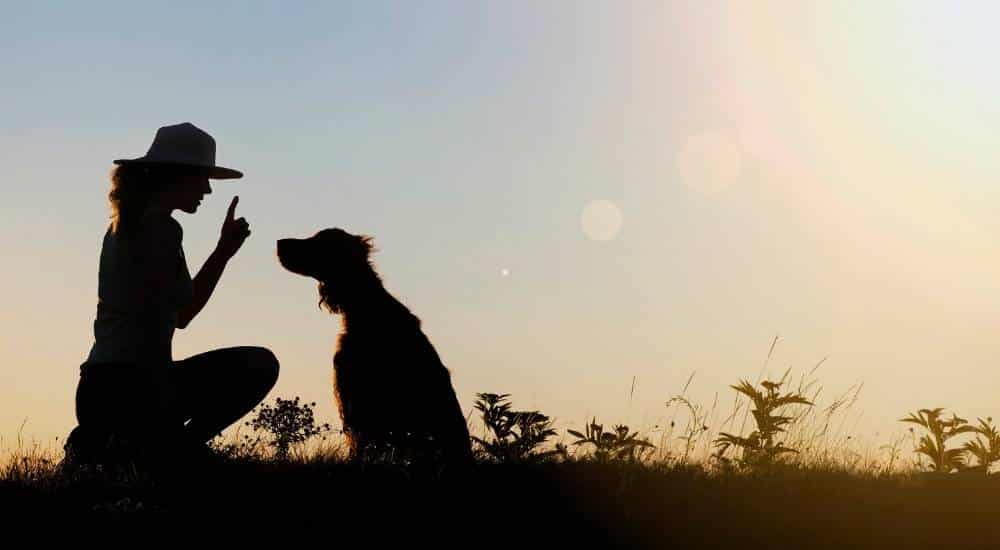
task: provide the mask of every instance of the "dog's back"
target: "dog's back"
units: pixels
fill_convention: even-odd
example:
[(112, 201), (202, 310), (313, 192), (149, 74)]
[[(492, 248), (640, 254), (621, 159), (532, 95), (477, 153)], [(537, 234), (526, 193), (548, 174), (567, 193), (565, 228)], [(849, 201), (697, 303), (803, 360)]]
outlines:
[(346, 318), (334, 359), (335, 387), (343, 422), (355, 452), (363, 452), (367, 446), (387, 445), (391, 447), (408, 446), (407, 453), (425, 454), (429, 448), (436, 447), (450, 461), (471, 459), (470, 439), (464, 416), (452, 386), (450, 374), (421, 328), (419, 319), (387, 292), (363, 314)]

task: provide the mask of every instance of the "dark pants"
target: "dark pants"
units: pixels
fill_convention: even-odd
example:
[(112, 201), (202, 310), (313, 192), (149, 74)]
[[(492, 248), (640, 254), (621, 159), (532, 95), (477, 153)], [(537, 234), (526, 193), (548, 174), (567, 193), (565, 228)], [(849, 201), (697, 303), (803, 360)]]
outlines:
[(279, 364), (273, 353), (262, 347), (235, 347), (214, 350), (174, 362), (172, 366), (150, 371), (133, 365), (84, 365), (76, 394), (76, 417), (81, 428), (134, 435), (163, 441), (178, 436), (191, 443), (204, 443), (238, 420), (260, 403), (274, 385), (278, 376)]

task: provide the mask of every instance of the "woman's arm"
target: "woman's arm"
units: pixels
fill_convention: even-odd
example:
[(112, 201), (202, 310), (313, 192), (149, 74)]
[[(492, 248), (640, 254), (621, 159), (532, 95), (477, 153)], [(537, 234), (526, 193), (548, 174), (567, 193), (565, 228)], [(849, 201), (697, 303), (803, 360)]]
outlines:
[(192, 281), (193, 293), (191, 302), (185, 307), (180, 310), (178, 317), (178, 328), (186, 328), (190, 322), (205, 306), (224, 270), (229, 258), (222, 254), (217, 247), (206, 260)]
[(191, 303), (179, 311), (178, 328), (186, 328), (192, 319), (203, 309), (213, 292), (229, 260), (239, 249), (250, 234), (249, 225), (244, 218), (235, 218), (235, 210), (238, 203), (238, 197), (234, 197), (228, 209), (220, 234), (219, 242), (192, 281), (193, 295)]

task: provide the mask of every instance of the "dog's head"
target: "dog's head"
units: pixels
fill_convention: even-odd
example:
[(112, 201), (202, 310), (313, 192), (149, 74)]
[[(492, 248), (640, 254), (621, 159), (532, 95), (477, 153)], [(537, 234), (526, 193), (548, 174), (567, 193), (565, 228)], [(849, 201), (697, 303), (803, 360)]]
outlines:
[(369, 255), (373, 250), (372, 237), (350, 234), (338, 228), (331, 228), (319, 231), (311, 237), (303, 239), (286, 238), (277, 241), (277, 255), (282, 266), (293, 273), (318, 279), (320, 286), (321, 303), (333, 312), (339, 312), (342, 301), (337, 293), (355, 291), (358, 282), (377, 278), (370, 264)]

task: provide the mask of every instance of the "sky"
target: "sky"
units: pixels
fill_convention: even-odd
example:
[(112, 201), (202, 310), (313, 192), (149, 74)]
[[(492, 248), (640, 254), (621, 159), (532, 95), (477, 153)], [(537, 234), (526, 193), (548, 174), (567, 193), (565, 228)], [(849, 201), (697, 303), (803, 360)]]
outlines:
[(0, 186), (0, 247), (7, 258), (0, 273), (0, 438), (52, 441), (75, 426), (73, 399), (80, 366), (92, 344), (100, 244), (108, 221), (108, 174), (113, 159), (142, 156), (159, 126), (191, 121), (217, 138), (219, 163), (247, 174), (237, 182), (218, 182), (195, 216), (177, 212), (192, 273), (211, 251), (232, 195), (254, 233), (230, 264), (205, 311), (174, 338), (175, 358), (232, 345), (265, 345), (277, 354), (283, 371), (269, 398), (302, 396), (324, 421), (334, 421), (331, 356), (339, 321), (318, 308), (315, 283), (282, 270), (275, 258), (275, 241), (332, 226), (375, 237), (377, 266), (388, 289), (417, 315), (450, 371), (463, 408), (470, 412), (477, 392), (511, 393), (516, 407), (541, 409), (566, 429), (592, 418), (651, 430), (667, 414), (666, 401), (684, 389), (700, 404), (731, 398), (737, 380), (807, 371), (826, 358), (815, 374), (830, 397), (863, 382), (855, 431), (879, 441), (906, 428), (896, 421), (919, 407), (947, 407), (968, 418), (1000, 414), (1000, 250), (1000, 191), (995, 182), (1000, 126), (997, 7), (991, 2), (618, 2), (533, 0), (501, 2), (3, 2), (0, 20)]

